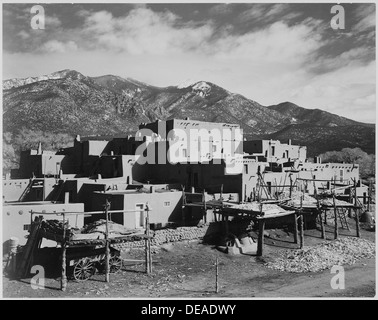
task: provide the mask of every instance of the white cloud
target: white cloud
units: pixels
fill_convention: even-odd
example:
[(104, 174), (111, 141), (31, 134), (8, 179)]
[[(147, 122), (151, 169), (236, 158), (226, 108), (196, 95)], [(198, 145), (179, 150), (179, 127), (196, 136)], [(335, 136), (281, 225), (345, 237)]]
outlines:
[[(115, 17), (109, 12), (105, 11), (80, 13), (86, 17), (84, 29), (79, 31), (85, 35), (83, 44), (92, 49), (110, 50), (116, 52), (122, 52), (135, 55), (145, 54), (158, 55), (168, 55), (192, 52), (198, 55), (211, 55), (219, 59), (241, 59), (275, 61), (300, 64), (304, 61), (323, 44), (321, 38), (317, 32), (318, 25), (315, 20), (308, 19), (305, 24), (301, 24), (290, 27), (284, 22), (276, 22), (263, 29), (241, 35), (231, 33), (232, 28), (227, 27), (216, 29), (214, 25), (210, 22), (200, 25), (188, 22), (182, 23), (179, 17), (168, 11), (162, 12), (155, 12), (147, 8), (140, 7), (133, 9), (126, 17)], [(284, 10), (285, 5), (275, 5), (268, 8), (262, 6), (270, 15), (276, 15)], [(261, 6), (254, 6), (254, 14), (258, 11)]]
[(355, 16), (358, 21), (353, 27), (353, 31), (357, 32), (361, 32), (370, 30), (375, 29), (376, 23), (376, 10), (375, 12), (376, 7), (375, 3), (366, 3), (362, 5), (358, 5), (357, 9), (355, 11)]
[(47, 42), (42, 46), (41, 51), (51, 53), (60, 53), (76, 51), (78, 48), (77, 44), (73, 41), (64, 42), (56, 40), (51, 40)]
[(242, 58), (257, 62), (262, 61), (269, 63), (275, 62), (285, 64), (294, 64), (299, 67), (303, 62), (307, 61), (312, 54), (323, 45), (321, 38), (314, 32), (313, 28), (303, 25), (297, 25), (289, 28), (285, 23), (277, 22), (264, 29), (242, 35), (230, 36), (220, 39), (209, 48), (217, 52), (216, 56), (220, 58), (232, 59), (236, 60)]
[(301, 14), (294, 12), (288, 12), (289, 8), (289, 4), (285, 3), (269, 4), (265, 3), (258, 3), (256, 4), (252, 4), (250, 8), (240, 14), (237, 19), (241, 22), (261, 22), (269, 23), (273, 21), (281, 21), (294, 18)]
[(326, 57), (320, 56), (309, 65), (309, 70), (313, 70), (316, 73), (324, 73), (344, 67), (348, 65), (359, 66), (364, 65), (374, 53), (374, 51), (372, 52), (371, 48), (365, 47), (359, 47), (357, 48), (353, 48), (340, 54), (340, 55), (332, 57)]
[(162, 54), (183, 52), (197, 48), (213, 34), (213, 28), (209, 25), (196, 26), (189, 23), (178, 26), (179, 17), (168, 11), (158, 13), (146, 8), (139, 7), (134, 9), (125, 17), (115, 17), (110, 13), (106, 11), (101, 11), (87, 15), (83, 32), (88, 37), (91, 39), (90, 46), (105, 49), (117, 51), (123, 51), (130, 54)]
[[(77, 70), (85, 75), (94, 76), (110, 74), (133, 78), (157, 86), (178, 85), (188, 78), (213, 82), (234, 93), (239, 93), (264, 105), (275, 104), (284, 101), (291, 101), (306, 108), (320, 108), (361, 121), (373, 122), (375, 118), (375, 62), (368, 63), (372, 49), (362, 46), (347, 50), (338, 57), (318, 57), (319, 49), (333, 40), (322, 38), (325, 24), (318, 20), (308, 18), (301, 23), (289, 26), (286, 21), (279, 19), (272, 23), (239, 35), (235, 29), (225, 26), (218, 30), (214, 22), (202, 23), (185, 22), (178, 16), (168, 11), (162, 12), (155, 12), (146, 7), (135, 7), (125, 16), (115, 16), (107, 11), (79, 11), (85, 22), (83, 26), (64, 32), (60, 29), (50, 36), (36, 53), (4, 54), (4, 77), (19, 77), (44, 74), (68, 68)], [(284, 16), (289, 14), (284, 6), (276, 6), (263, 7), (254, 6), (255, 10), (249, 12), (250, 16), (269, 13), (268, 16)]]
[(17, 35), (22, 39), (24, 40), (30, 38), (30, 34), (25, 31), (26, 30), (21, 30)]
[(52, 16), (46, 15), (45, 20), (45, 28), (55, 28), (60, 27), (62, 23), (61, 23), (60, 19), (55, 16)]
[(307, 76), (304, 83), (291, 90), (288, 98), (293, 100), (300, 105), (310, 108), (319, 108), (360, 121), (375, 122), (375, 60), (365, 65), (358, 65), (350, 64), (328, 73), (318, 75), (311, 78)]
[(220, 3), (222, 4), (218, 4), (211, 7), (209, 11), (210, 15), (225, 15), (231, 13), (233, 10), (231, 5), (226, 3)]

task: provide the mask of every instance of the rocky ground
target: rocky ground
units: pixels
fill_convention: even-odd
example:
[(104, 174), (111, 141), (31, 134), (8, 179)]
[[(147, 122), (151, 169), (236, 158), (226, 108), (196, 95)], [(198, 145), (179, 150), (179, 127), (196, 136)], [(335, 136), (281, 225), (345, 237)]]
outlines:
[[(90, 280), (83, 282), (69, 281), (66, 292), (60, 291), (59, 267), (51, 262), (46, 264), (45, 290), (33, 289), (30, 284), (31, 279), (14, 280), (3, 275), (3, 298), (147, 298), (210, 298), (295, 297), (375, 297), (375, 255), (361, 256), (351, 264), (345, 265), (345, 289), (333, 290), (330, 284), (333, 275), (328, 267), (322, 271), (297, 273), (268, 268), (269, 263), (274, 263), (286, 250), (291, 249), (295, 253), (299, 246), (293, 243), (293, 235), (287, 231), (275, 229), (266, 231), (264, 257), (258, 257), (246, 254), (231, 255), (220, 251), (215, 246), (203, 244), (200, 240), (186, 240), (153, 247), (153, 274), (146, 274), (144, 263), (129, 260), (144, 259), (144, 251), (140, 248), (131, 248), (121, 254), (124, 260), (122, 269), (117, 274), (111, 274), (109, 283), (105, 282), (105, 274), (95, 274)], [(320, 238), (320, 230), (305, 230), (305, 249), (310, 251), (311, 247), (324, 245), (324, 240)], [(339, 229), (340, 237), (343, 243), (356, 243), (356, 240), (349, 240), (356, 234), (351, 220), (352, 231)], [(375, 242), (375, 232), (362, 229), (361, 233), (364, 243)], [(219, 274), (219, 292), (215, 293), (215, 259), (218, 258)], [(326, 235), (329, 242), (334, 243), (332, 225), (328, 225)]]

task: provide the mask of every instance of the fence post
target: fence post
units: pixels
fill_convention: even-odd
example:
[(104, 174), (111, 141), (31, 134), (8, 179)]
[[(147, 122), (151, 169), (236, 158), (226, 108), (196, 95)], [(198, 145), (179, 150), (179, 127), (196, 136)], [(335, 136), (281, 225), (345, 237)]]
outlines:
[(105, 247), (106, 263), (105, 268), (106, 266), (106, 282), (109, 282), (109, 275), (110, 271), (109, 260), (110, 251), (108, 235), (109, 230), (108, 229), (108, 211), (110, 207), (111, 203), (106, 199), (105, 209), (106, 221), (105, 243)]
[(61, 278), (61, 289), (62, 291), (66, 291), (67, 285), (66, 266), (66, 225), (65, 213), (63, 213), (63, 231), (62, 250), (62, 259)]
[(145, 220), (146, 218), (146, 233), (147, 239), (145, 240), (146, 268), (146, 273), (148, 274), (152, 273), (152, 262), (151, 255), (150, 236), (150, 230), (149, 215), (149, 211), (151, 210), (147, 202), (146, 204), (146, 210), (145, 208), (146, 215)]
[(218, 257), (216, 257), (216, 293), (220, 292), (219, 291), (219, 270), (218, 261)]
[(333, 194), (333, 199), (334, 215), (334, 222), (335, 226), (334, 233), (334, 238), (337, 239), (338, 237), (338, 222), (337, 215), (338, 217), (336, 202), (335, 198), (335, 194)]
[(354, 182), (354, 188), (355, 206), (355, 215), (356, 229), (357, 237), (360, 237), (360, 233), (359, 216), (358, 200), (357, 193), (357, 183), (355, 179)]

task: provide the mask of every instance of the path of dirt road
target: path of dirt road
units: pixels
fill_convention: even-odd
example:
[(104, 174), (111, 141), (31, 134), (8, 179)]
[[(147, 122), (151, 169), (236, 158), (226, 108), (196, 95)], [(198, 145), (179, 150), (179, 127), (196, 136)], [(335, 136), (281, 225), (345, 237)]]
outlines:
[[(202, 244), (198, 241), (184, 242), (166, 245), (156, 251), (153, 255), (153, 275), (144, 274), (144, 265), (132, 265), (127, 262), (119, 273), (111, 275), (109, 283), (104, 282), (104, 274), (97, 274), (91, 279), (85, 282), (69, 281), (67, 291), (63, 292), (59, 290), (60, 286), (59, 274), (50, 276), (46, 280), (44, 290), (35, 290), (30, 287), (30, 279), (13, 280), (3, 277), (3, 296), (11, 298), (27, 297), (32, 298), (139, 298), (143, 297), (154, 298), (233, 298), (274, 297), (375, 297), (375, 259), (369, 259), (358, 261), (353, 265), (345, 266), (345, 290), (333, 290), (330, 285), (331, 278), (335, 275), (328, 270), (316, 273), (303, 273), (299, 274), (284, 272), (269, 269), (263, 264), (275, 256), (280, 249), (298, 247), (293, 243), (292, 235), (281, 231), (270, 232), (270, 237), (266, 239), (266, 248), (263, 258), (245, 255), (232, 256), (219, 251), (212, 246)], [(323, 241), (319, 236), (319, 230), (306, 230), (305, 245), (314, 245)], [(219, 293), (215, 293), (215, 270), (214, 263), (217, 256), (219, 260), (219, 269), (220, 289)], [(374, 241), (375, 233), (362, 230), (362, 237)], [(132, 259), (142, 256), (143, 252), (134, 251), (129, 254)], [(355, 233), (342, 230), (340, 236), (350, 236)], [(326, 235), (331, 239), (332, 235), (331, 229)]]

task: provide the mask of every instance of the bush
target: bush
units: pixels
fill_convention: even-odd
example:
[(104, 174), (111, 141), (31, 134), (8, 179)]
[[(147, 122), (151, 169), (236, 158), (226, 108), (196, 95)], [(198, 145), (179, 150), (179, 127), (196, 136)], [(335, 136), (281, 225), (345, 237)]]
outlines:
[(322, 154), (320, 156), (323, 162), (328, 162), (343, 163), (341, 162), (350, 163), (354, 163), (359, 165), (360, 169), (360, 174), (361, 178), (366, 179), (375, 177), (375, 154), (368, 154), (359, 148), (345, 148), (340, 151), (329, 151)]

